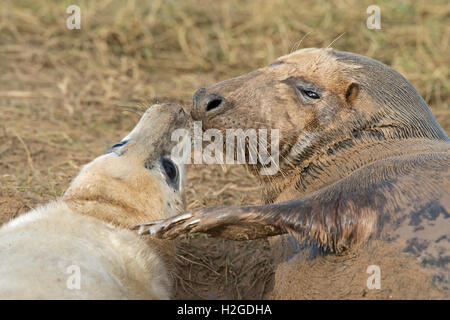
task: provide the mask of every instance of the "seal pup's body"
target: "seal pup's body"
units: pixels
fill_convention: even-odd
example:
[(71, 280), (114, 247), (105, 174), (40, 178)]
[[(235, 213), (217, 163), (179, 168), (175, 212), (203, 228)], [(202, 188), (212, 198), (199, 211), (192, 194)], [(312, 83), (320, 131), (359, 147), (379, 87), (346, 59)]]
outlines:
[[(171, 286), (170, 261), (173, 248), (169, 241), (141, 238), (128, 229), (131, 225), (150, 219), (167, 218), (183, 210), (184, 166), (169, 158), (173, 144), (168, 137), (172, 130), (187, 127), (187, 117), (179, 106), (171, 105), (155, 105), (146, 111), (133, 131), (118, 144), (85, 166), (74, 180), (62, 198), (18, 217), (0, 228), (0, 299), (169, 299)], [(170, 171), (170, 178), (165, 169), (168, 165), (174, 167), (177, 173), (176, 178)]]
[[(201, 231), (234, 239), (249, 239), (284, 233), (292, 234), (298, 241), (286, 236), (272, 238), (277, 269), (273, 298), (357, 298), (361, 297), (406, 298), (449, 297), (450, 277), (450, 140), (438, 123), (423, 99), (408, 81), (393, 69), (379, 62), (356, 54), (325, 49), (304, 49), (280, 58), (270, 66), (198, 91), (194, 96), (192, 115), (194, 120), (202, 120), (203, 129), (256, 128), (276, 129), (280, 131), (280, 161), (277, 175), (259, 176), (264, 188), (265, 206), (203, 208), (149, 227), (150, 233), (169, 238), (181, 233)], [(369, 290), (365, 280), (371, 276), (365, 272), (371, 264), (381, 267), (381, 290)], [(387, 256), (398, 257), (386, 263), (382, 259)], [(250, 167), (257, 175), (261, 165)]]

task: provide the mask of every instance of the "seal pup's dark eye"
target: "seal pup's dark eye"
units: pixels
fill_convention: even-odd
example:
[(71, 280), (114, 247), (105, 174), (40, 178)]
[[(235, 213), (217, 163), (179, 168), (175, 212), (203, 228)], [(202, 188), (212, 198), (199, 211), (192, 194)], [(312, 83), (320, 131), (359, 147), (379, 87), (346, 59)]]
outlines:
[(317, 93), (313, 91), (300, 88), (299, 87), (300, 92), (305, 96), (308, 98), (313, 99), (320, 99), (319, 93), (318, 95)]
[[(115, 149), (120, 147), (128, 143), (130, 141), (128, 140), (124, 140), (114, 145), (107, 150), (105, 154), (107, 154), (113, 152)], [(123, 152), (119, 152), (116, 154), (121, 155), (123, 154)]]
[(177, 166), (173, 163), (173, 161), (167, 158), (162, 158), (161, 162), (162, 166), (163, 169), (167, 177), (170, 182), (176, 182), (178, 178), (178, 170)]

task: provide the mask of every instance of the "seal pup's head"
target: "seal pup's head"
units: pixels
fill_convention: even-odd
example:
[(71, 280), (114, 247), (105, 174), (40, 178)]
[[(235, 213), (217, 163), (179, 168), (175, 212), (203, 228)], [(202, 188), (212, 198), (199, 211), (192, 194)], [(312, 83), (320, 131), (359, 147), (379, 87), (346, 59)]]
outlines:
[(181, 159), (172, 157), (172, 149), (180, 142), (171, 140), (172, 131), (179, 129), (187, 129), (189, 125), (188, 117), (180, 106), (173, 104), (164, 104), (151, 106), (142, 116), (139, 122), (133, 130), (118, 143), (114, 145), (105, 153), (83, 167), (81, 171), (64, 194), (63, 200), (71, 206), (75, 212), (92, 216), (113, 224), (127, 228), (143, 221), (167, 218), (176, 214), (184, 209), (184, 201), (185, 167)]

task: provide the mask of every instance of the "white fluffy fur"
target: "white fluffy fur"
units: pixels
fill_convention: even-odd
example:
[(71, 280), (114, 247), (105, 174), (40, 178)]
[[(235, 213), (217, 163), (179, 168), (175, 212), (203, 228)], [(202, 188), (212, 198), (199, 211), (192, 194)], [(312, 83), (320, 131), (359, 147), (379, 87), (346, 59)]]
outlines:
[[(94, 218), (75, 213), (62, 201), (57, 201), (23, 215), (3, 226), (0, 230), (0, 299), (169, 299), (170, 280), (162, 261), (145, 240), (141, 239), (132, 231), (112, 226)], [(70, 268), (73, 264), (80, 267), (81, 289), (70, 289), (67, 284), (73, 274)]]
[[(154, 142), (169, 138), (168, 132), (175, 126), (184, 125), (181, 121), (180, 107), (154, 106), (145, 113), (136, 127), (128, 137), (129, 142), (112, 152), (99, 157), (84, 167), (61, 199), (29, 212), (11, 221), (0, 228), (0, 299), (169, 299), (171, 283), (166, 263), (170, 254), (171, 245), (154, 239), (146, 239), (129, 230), (131, 226), (149, 219), (163, 219), (180, 212), (183, 208), (182, 194), (184, 177), (184, 166), (178, 164), (180, 175), (179, 187), (168, 186), (159, 158), (167, 155), (170, 145), (162, 145)], [(80, 289), (73, 286), (77, 271), (73, 266), (80, 269)], [(154, 166), (145, 167), (150, 155)]]

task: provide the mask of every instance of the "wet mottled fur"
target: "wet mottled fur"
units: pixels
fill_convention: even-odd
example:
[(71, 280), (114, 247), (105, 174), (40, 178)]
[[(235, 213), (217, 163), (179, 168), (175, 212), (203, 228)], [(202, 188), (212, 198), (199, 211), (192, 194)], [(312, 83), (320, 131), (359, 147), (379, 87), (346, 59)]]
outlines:
[[(167, 221), (161, 226), (153, 226), (152, 232), (164, 237), (172, 237), (179, 233), (201, 231), (232, 238), (252, 238), (283, 233), (289, 233), (299, 240), (315, 244), (322, 255), (331, 252), (343, 256), (355, 250), (365, 250), (369, 240), (380, 239), (399, 252), (401, 256), (432, 276), (428, 286), (444, 290), (436, 296), (448, 297), (450, 248), (450, 140), (437, 121), (420, 95), (406, 79), (393, 69), (379, 62), (356, 54), (325, 49), (303, 49), (278, 59), (274, 64), (239, 77), (221, 82), (206, 89), (202, 89), (195, 95), (192, 113), (194, 120), (203, 120), (203, 129), (252, 128), (280, 129), (280, 170), (275, 176), (260, 176), (264, 189), (266, 206), (199, 209), (185, 216)], [(271, 238), (279, 262), (292, 259), (292, 243), (286, 236)], [(321, 94), (319, 100), (309, 100), (299, 95), (294, 86), (305, 83)], [(220, 108), (206, 111), (203, 102), (211, 93), (225, 98)], [(251, 169), (257, 174), (259, 168), (254, 165)], [(323, 297), (319, 291), (313, 297)]]

